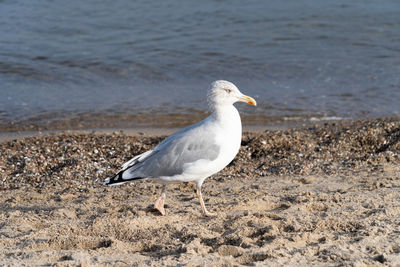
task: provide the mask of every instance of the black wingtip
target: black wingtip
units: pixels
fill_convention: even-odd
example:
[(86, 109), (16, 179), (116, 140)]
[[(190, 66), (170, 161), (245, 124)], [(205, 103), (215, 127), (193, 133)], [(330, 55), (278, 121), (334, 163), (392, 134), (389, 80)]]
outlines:
[(111, 178), (107, 178), (104, 182), (103, 184), (106, 185), (111, 186), (119, 184), (126, 182), (127, 181), (122, 178), (122, 171), (118, 172), (115, 176)]
[(104, 182), (103, 185), (113, 186), (125, 183), (129, 181), (141, 179), (143, 179), (143, 177), (135, 177), (127, 179), (124, 179), (122, 176), (122, 175), (124, 171), (119, 171), (115, 176), (111, 178), (107, 178)]

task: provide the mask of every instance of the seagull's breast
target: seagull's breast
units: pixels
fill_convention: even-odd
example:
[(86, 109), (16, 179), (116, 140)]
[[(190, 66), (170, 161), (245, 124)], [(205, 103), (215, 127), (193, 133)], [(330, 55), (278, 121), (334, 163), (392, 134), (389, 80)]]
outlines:
[(220, 153), (216, 159), (217, 162), (220, 168), (218, 171), (222, 169), (232, 161), (237, 154), (240, 148), (241, 142), (242, 132), (242, 128), (240, 116), (237, 110), (232, 106), (233, 109), (225, 114), (223, 120), (218, 123), (220, 129), (217, 133), (216, 138), (218, 144), (220, 144)]
[(199, 178), (205, 178), (210, 176), (218, 172), (228, 165), (234, 158), (237, 154), (240, 148), (241, 142), (242, 128), (241, 123), (240, 116), (237, 110), (231, 105), (232, 109), (231, 108), (228, 112), (224, 112), (223, 117), (219, 118), (215, 118), (211, 123), (212, 124), (209, 130), (215, 132), (215, 142), (219, 148), (219, 152), (216, 158), (212, 161), (206, 160), (200, 160), (194, 163), (186, 169), (188, 173), (194, 172), (197, 170), (204, 170), (204, 172), (198, 174)]

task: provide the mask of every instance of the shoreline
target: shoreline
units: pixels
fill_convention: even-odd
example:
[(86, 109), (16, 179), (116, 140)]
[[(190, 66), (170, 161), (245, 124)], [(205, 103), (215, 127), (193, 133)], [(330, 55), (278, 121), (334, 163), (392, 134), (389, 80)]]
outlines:
[[(189, 113), (168, 113), (166, 114), (157, 112), (153, 113), (142, 113), (136, 114), (114, 115), (95, 114), (88, 113), (73, 117), (67, 118), (47, 117), (49, 116), (14, 121), (2, 122), (0, 125), (0, 133), (33, 132), (39, 132), (79, 130), (114, 129), (149, 129), (153, 128), (158, 129), (176, 129), (183, 128), (198, 122), (207, 117), (210, 113), (198, 111)], [(333, 116), (313, 115), (285, 116), (267, 116), (259, 114), (241, 115), (243, 126), (251, 129), (256, 128), (265, 127), (265, 129), (284, 129), (298, 127), (304, 124), (309, 125), (316, 123), (325, 122), (347, 120), (353, 120), (350, 118), (342, 118)]]
[[(12, 126), (8, 127), (4, 126), (0, 127), (0, 143), (13, 140), (40, 135), (62, 133), (90, 133), (94, 132), (100, 134), (111, 134), (115, 132), (120, 132), (129, 136), (162, 136), (169, 135), (177, 131), (201, 120), (201, 115), (196, 122), (196, 120), (189, 122), (185, 121), (179, 126), (140, 126), (124, 127), (112, 126), (114, 127), (103, 126), (99, 124), (93, 127), (81, 125), (77, 127), (66, 123), (65, 127), (57, 126), (46, 127), (40, 126), (31, 127), (19, 126)], [(267, 131), (275, 131), (293, 129), (300, 129), (306, 127), (312, 127), (318, 125), (337, 123), (340, 124), (351, 124), (352, 122), (378, 120), (400, 120), (400, 117), (396, 116), (387, 116), (389, 117), (375, 118), (341, 119), (337, 120), (336, 118), (325, 120), (314, 119), (312, 120), (282, 120), (270, 121), (265, 124), (254, 122), (250, 124), (243, 122), (243, 133), (249, 132), (260, 133)]]
[[(28, 137), (50, 134), (65, 133), (84, 133), (88, 134), (93, 132), (99, 134), (111, 134), (115, 132), (119, 132), (129, 136), (162, 136), (169, 135), (190, 125), (185, 125), (181, 127), (143, 127), (121, 128), (116, 127), (110, 128), (76, 128), (68, 129), (30, 130), (8, 131), (0, 131), (0, 143), (17, 139)], [(304, 127), (307, 125), (313, 125), (313, 122), (305, 123), (300, 122), (296, 123), (290, 123), (270, 124), (265, 126), (261, 125), (244, 125), (242, 132), (254, 132), (259, 133), (267, 131), (284, 130), (292, 128)]]

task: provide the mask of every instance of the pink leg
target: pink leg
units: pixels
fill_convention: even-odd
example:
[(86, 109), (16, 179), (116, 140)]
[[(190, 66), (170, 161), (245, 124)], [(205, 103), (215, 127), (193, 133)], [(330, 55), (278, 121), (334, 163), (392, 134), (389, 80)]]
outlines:
[(161, 215), (166, 215), (164, 207), (166, 196), (165, 192), (166, 188), (166, 184), (162, 185), (161, 194), (160, 196), (155, 203), (154, 207), (161, 213)]
[(206, 208), (202, 197), (201, 189), (198, 185), (197, 190), (197, 195), (199, 199), (202, 210), (203, 216), (207, 217), (216, 216), (216, 215), (217, 214), (208, 212)]

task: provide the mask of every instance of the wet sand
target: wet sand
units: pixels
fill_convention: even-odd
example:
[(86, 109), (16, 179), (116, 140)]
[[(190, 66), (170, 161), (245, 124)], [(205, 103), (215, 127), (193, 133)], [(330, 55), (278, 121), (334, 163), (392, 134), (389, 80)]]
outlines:
[(118, 132), (112, 134), (101, 132), (87, 133), (68, 132), (43, 134), (0, 143), (0, 206), (0, 265), (29, 265), (84, 266), (107, 265), (111, 266), (148, 265), (235, 266), (239, 265), (272, 266), (282, 265), (329, 266), (347, 265), (352, 266), (400, 266), (400, 118), (382, 119), (338, 122), (301, 128), (244, 134), (241, 150), (233, 162), (221, 172), (207, 179), (202, 188), (207, 207), (218, 215), (213, 218), (203, 218), (193, 185), (184, 183), (168, 186), (166, 216), (161, 216), (152, 208), (160, 187), (156, 184), (141, 181), (111, 188), (102, 186), (102, 181), (117, 170), (121, 164), (133, 156), (155, 146), (164, 136), (130, 135)]

